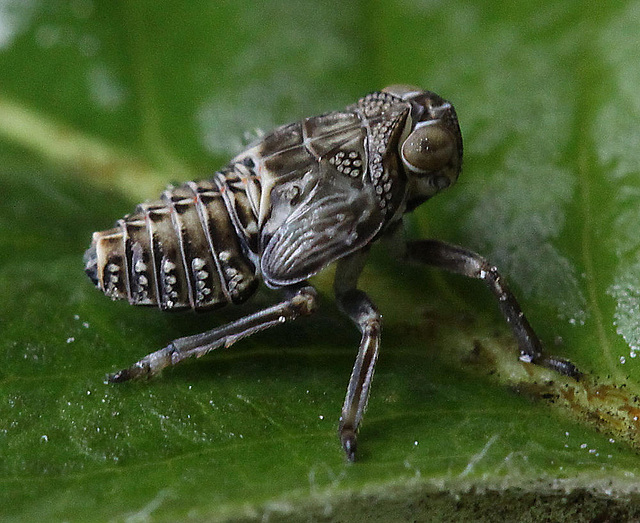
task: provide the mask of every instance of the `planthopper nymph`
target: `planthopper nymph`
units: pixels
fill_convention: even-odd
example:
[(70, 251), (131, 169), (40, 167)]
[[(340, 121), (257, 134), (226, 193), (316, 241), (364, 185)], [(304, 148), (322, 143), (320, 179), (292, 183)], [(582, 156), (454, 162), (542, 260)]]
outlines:
[[(244, 301), (254, 293), (259, 280), (281, 292), (281, 302), (208, 332), (177, 339), (108, 378), (114, 383), (152, 375), (187, 358), (198, 357), (260, 331), (313, 313), (316, 307), (316, 291), (306, 280), (333, 262), (337, 262), (334, 289), (338, 307), (357, 325), (362, 336), (339, 421), (339, 436), (348, 460), (356, 459), (356, 435), (366, 407), (380, 343), (382, 318), (374, 303), (356, 284), (372, 243), (384, 236), (399, 234), (403, 216), (456, 182), (462, 166), (462, 138), (454, 106), (434, 93), (409, 86), (391, 86), (368, 95), (343, 110), (315, 116), (275, 129), (247, 148), (207, 180), (168, 187), (158, 201), (140, 204), (133, 213), (124, 217), (110, 230), (94, 233), (92, 244), (85, 254), (85, 270), (96, 286), (113, 299), (125, 299), (134, 305), (156, 306), (162, 310), (206, 310)], [(520, 359), (578, 378), (579, 372), (571, 362), (545, 354), (538, 338), (496, 268), (474, 252), (436, 240), (404, 241), (402, 257), (486, 282), (497, 301), (519, 344)]]

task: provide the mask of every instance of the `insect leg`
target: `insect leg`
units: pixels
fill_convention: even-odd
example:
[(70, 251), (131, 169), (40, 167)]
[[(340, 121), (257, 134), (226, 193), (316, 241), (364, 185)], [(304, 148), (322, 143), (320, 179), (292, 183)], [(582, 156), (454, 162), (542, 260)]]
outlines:
[(300, 316), (309, 315), (315, 310), (317, 293), (313, 287), (305, 283), (285, 290), (287, 298), (278, 304), (215, 329), (196, 335), (176, 339), (167, 346), (146, 356), (128, 368), (109, 376), (109, 382), (121, 382), (142, 377), (151, 377), (158, 374), (165, 367), (174, 365), (189, 357), (200, 357), (217, 348), (226, 348), (241, 339), (263, 330), (295, 319)]
[(498, 299), (500, 310), (511, 327), (519, 345), (520, 353), (520, 360), (537, 364), (574, 378), (579, 378), (581, 374), (577, 368), (570, 362), (564, 359), (545, 354), (542, 348), (541, 342), (524, 315), (520, 306), (496, 268), (478, 254), (460, 247), (434, 240), (424, 240), (420, 241), (407, 242), (407, 256), (411, 259), (417, 261), (469, 277), (483, 280)]
[(366, 251), (360, 251), (340, 261), (336, 271), (336, 279), (334, 284), (337, 300), (342, 311), (349, 316), (361, 331), (362, 336), (357, 356), (350, 379), (340, 419), (339, 432), (341, 443), (349, 461), (355, 461), (358, 428), (367, 405), (370, 389), (380, 345), (381, 327), (381, 316), (372, 302), (366, 294), (355, 287), (366, 257)]

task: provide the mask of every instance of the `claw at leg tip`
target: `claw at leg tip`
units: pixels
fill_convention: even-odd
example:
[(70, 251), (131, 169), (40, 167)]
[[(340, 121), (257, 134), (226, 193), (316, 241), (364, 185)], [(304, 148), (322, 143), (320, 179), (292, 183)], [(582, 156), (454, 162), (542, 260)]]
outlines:
[(342, 446), (346, 454), (347, 460), (352, 463), (356, 461), (356, 451), (357, 445), (355, 432), (354, 434), (352, 430), (342, 434), (341, 437)]
[(120, 383), (129, 380), (130, 378), (129, 372), (125, 369), (125, 370), (118, 371), (118, 372), (107, 375), (107, 381), (110, 383)]

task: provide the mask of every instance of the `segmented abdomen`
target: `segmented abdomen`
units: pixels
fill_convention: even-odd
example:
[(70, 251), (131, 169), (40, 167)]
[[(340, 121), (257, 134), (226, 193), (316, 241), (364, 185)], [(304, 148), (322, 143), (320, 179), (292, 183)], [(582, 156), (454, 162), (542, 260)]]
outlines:
[(156, 305), (162, 310), (191, 308), (198, 310), (214, 308), (225, 304), (242, 302), (254, 292), (257, 284), (256, 269), (249, 257), (255, 248), (256, 222), (245, 192), (228, 184), (224, 175), (218, 173), (214, 180), (188, 183), (168, 189), (163, 193), (161, 201), (138, 205), (135, 212), (118, 221), (114, 229), (94, 233), (91, 247), (85, 255), (86, 271), (97, 286), (114, 299), (127, 299), (133, 305)]

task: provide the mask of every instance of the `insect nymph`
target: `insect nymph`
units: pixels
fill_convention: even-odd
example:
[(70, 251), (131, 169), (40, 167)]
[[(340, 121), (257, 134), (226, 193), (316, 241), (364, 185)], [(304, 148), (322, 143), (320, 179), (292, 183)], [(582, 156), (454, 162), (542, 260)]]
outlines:
[[(355, 460), (357, 433), (367, 402), (381, 336), (381, 316), (366, 293), (356, 287), (371, 243), (384, 236), (398, 233), (403, 215), (457, 181), (462, 162), (462, 139), (454, 106), (434, 93), (409, 86), (393, 86), (368, 95), (342, 111), (328, 113), (278, 128), (240, 154), (209, 180), (167, 188), (160, 201), (138, 205), (134, 213), (118, 221), (114, 229), (94, 233), (92, 246), (85, 254), (86, 271), (96, 286), (113, 299), (127, 299), (131, 304), (157, 306), (162, 310), (187, 309), (201, 310), (242, 302), (254, 293), (259, 277), (270, 287), (282, 290), (282, 302), (208, 332), (178, 339), (109, 378), (113, 383), (158, 374), (164, 367), (228, 346), (242, 338), (315, 311), (316, 291), (306, 280), (331, 263), (337, 261), (334, 289), (339, 308), (361, 329), (362, 337), (340, 418), (339, 436), (348, 460)], [(544, 354), (537, 336), (495, 268), (474, 252), (435, 240), (405, 242), (405, 258), (485, 281), (495, 296), (518, 341), (521, 360), (544, 366), (576, 378), (579, 372), (570, 362)]]

